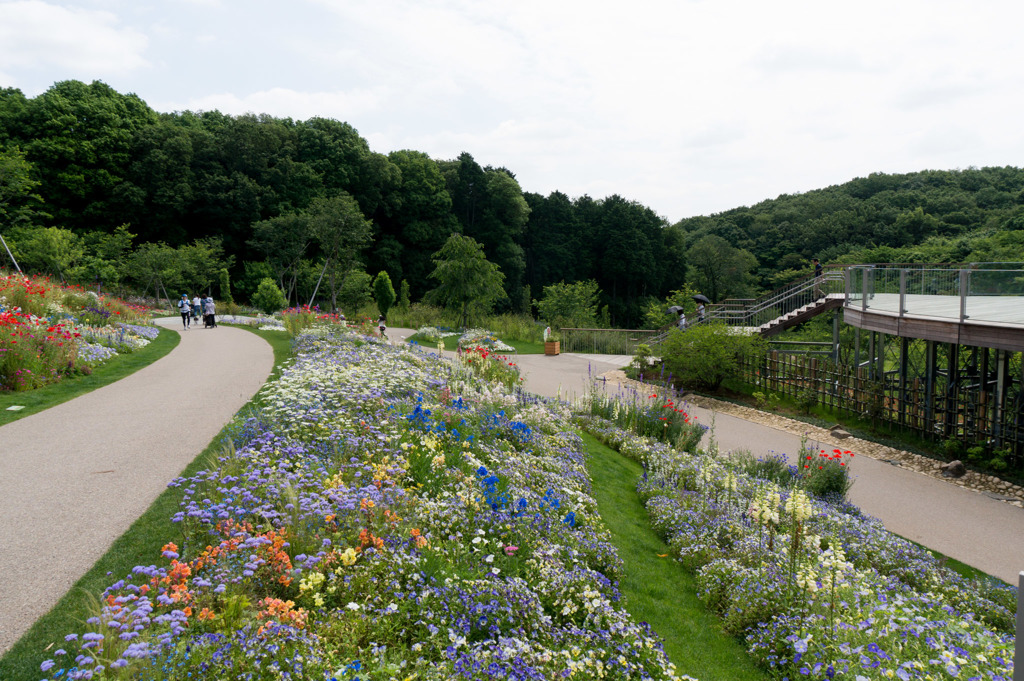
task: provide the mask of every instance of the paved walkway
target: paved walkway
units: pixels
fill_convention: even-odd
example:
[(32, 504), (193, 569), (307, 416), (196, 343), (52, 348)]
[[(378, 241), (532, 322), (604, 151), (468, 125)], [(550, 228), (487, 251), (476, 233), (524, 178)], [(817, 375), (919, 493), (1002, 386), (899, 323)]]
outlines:
[[(60, 405), (0, 427), (0, 588), (0, 654), (6, 651), (42, 615), (46, 613), (181, 472), (264, 383), (274, 363), (270, 345), (245, 330), (223, 327), (208, 329), (193, 327), (169, 355), (124, 379)], [(157, 323), (180, 332), (180, 316)]]

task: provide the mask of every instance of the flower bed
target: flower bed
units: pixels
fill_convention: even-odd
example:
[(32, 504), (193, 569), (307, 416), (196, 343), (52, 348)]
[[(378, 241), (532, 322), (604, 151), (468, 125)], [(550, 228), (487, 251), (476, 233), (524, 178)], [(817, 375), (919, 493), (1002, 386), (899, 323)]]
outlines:
[(467, 330), (460, 335), (457, 345), (461, 348), (484, 347), (496, 352), (515, 352), (515, 348), (508, 345), (499, 339), (490, 331), (483, 329), (474, 328)]
[(184, 500), (175, 518), (184, 539), (151, 565), (140, 566), (104, 591), (101, 611), (42, 667), (53, 678), (254, 678), (351, 679), (556, 678), (677, 679), (655, 636), (622, 609), (616, 584), (620, 563), (596, 512), (579, 437), (572, 432), (568, 411), (479, 379), (474, 368), (353, 334), (299, 337), (294, 364), (262, 392), (262, 411), (234, 427), (232, 445), (214, 467), (173, 483), (184, 488)]
[(138, 323), (149, 320), (145, 309), (74, 287), (57, 286), (44, 279), (34, 279), (14, 275), (0, 278), (0, 390), (29, 390), (60, 381), (63, 377), (88, 369), (120, 352), (131, 352), (147, 344), (158, 333), (158, 329)]
[[(967, 580), (940, 565), (927, 551), (886, 531), (881, 523), (841, 500), (830, 503), (809, 496), (799, 484), (802, 474), (792, 477), (796, 484), (784, 485), (747, 475), (731, 461), (678, 451), (650, 438), (642, 438), (592, 417), (586, 426), (607, 443), (648, 469), (638, 487), (656, 529), (665, 537), (677, 561), (696, 572), (702, 599), (721, 616), (726, 632), (746, 637), (750, 652), (779, 678), (920, 679), (964, 678), (981, 679), (1011, 679), (1013, 664), (1015, 589), (989, 580)], [(842, 463), (843, 453), (822, 457)]]

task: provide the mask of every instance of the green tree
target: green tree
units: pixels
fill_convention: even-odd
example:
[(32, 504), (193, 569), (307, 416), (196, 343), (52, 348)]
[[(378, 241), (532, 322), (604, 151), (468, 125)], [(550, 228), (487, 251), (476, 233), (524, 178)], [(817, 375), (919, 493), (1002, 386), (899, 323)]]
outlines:
[(342, 286), (337, 295), (343, 309), (349, 310), (350, 314), (354, 315), (373, 300), (372, 293), (372, 286), (373, 278), (359, 266), (346, 273), (344, 277)]
[(392, 283), (389, 276), (386, 271), (380, 271), (373, 282), (373, 287), (374, 297), (381, 315), (386, 316), (389, 310), (395, 302), (396, 296)]
[(644, 317), (645, 328), (657, 329), (678, 323), (678, 315), (668, 311), (669, 307), (678, 306), (683, 308), (688, 321), (696, 319), (696, 303), (692, 297), (696, 292), (688, 285), (684, 285), (682, 289), (672, 291), (664, 300), (654, 299), (649, 299), (645, 308)]
[(757, 260), (750, 252), (733, 247), (725, 238), (715, 235), (707, 235), (699, 239), (691, 248), (688, 255), (691, 276), (690, 281), (691, 286), (705, 295), (714, 302), (718, 302), (728, 297), (749, 294), (752, 290), (752, 274), (757, 266)]
[(273, 314), (282, 310), (288, 304), (280, 289), (272, 278), (267, 277), (260, 282), (254, 295), (252, 301), (253, 305), (258, 309), (269, 315)]
[(735, 333), (733, 329), (721, 323), (708, 323), (685, 330), (675, 330), (670, 332), (663, 345), (661, 351), (665, 368), (682, 387), (716, 391), (725, 379), (738, 376), (742, 359), (761, 356), (764, 351), (764, 341), (758, 336)]
[(84, 285), (95, 283), (98, 287), (107, 286), (116, 288), (128, 274), (127, 262), (132, 250), (132, 243), (136, 236), (128, 230), (128, 225), (120, 225), (112, 232), (92, 231), (84, 235), (86, 254), (78, 266), (72, 269), (70, 278)]
[(403, 311), (408, 311), (411, 303), (410, 296), (410, 286), (407, 280), (402, 279), (400, 287), (399, 306)]
[(125, 212), (136, 214), (145, 199), (145, 192), (131, 182), (128, 175), (132, 159), (134, 134), (157, 123), (157, 116), (136, 94), (122, 95), (98, 80), (88, 85), (79, 81), (70, 80), (56, 83), (47, 91), (28, 103), (19, 125), (23, 150), (35, 166), (41, 181), (40, 192), (51, 206), (56, 222), (74, 231), (84, 231), (123, 221)]
[(489, 313), (496, 300), (502, 296), (504, 276), (497, 265), (488, 261), (480, 244), (470, 237), (453, 234), (434, 256), (435, 269), (430, 275), (439, 285), (428, 293), (428, 301), (458, 312), (462, 327), (467, 327), (472, 315)]
[(540, 317), (548, 323), (557, 327), (567, 327), (586, 328), (593, 327), (597, 322), (598, 303), (600, 292), (597, 282), (593, 280), (587, 280), (567, 284), (563, 282), (543, 287), (543, 300), (534, 302), (538, 309)]
[(229, 272), (227, 268), (221, 268), (219, 275), (220, 298), (227, 304), (233, 304), (234, 300), (231, 290)]
[(178, 251), (162, 242), (140, 244), (128, 259), (127, 270), (130, 278), (145, 294), (152, 288), (154, 297), (159, 299), (161, 292), (170, 301), (179, 297), (168, 294), (167, 287), (174, 288), (182, 285), (182, 268)]
[(291, 302), (296, 293), (296, 285), (302, 261), (314, 240), (310, 217), (304, 213), (292, 213), (254, 223), (252, 227), (253, 235), (248, 244), (261, 252), (276, 271), (280, 288), (284, 291), (287, 299)]
[(316, 239), (325, 258), (331, 293), (332, 313), (338, 309), (338, 294), (349, 272), (353, 270), (360, 252), (371, 239), (371, 224), (364, 216), (354, 198), (346, 192), (334, 197), (317, 199), (311, 205), (309, 210), (311, 231)]
[(85, 254), (85, 246), (82, 238), (69, 230), (57, 227), (31, 229), (13, 245), (12, 249), (24, 270), (50, 274), (59, 278), (63, 281), (67, 281), (72, 269), (79, 264)]
[(220, 238), (212, 237), (204, 239), (196, 239), (193, 243), (177, 249), (182, 272), (182, 282), (189, 290), (194, 292), (205, 291), (210, 292), (214, 283), (220, 279), (220, 270), (231, 264), (232, 257), (225, 258)]
[(33, 203), (38, 203), (43, 200), (33, 191), (40, 183), (31, 177), (32, 165), (18, 148), (0, 151), (0, 230), (12, 227), (30, 226), (36, 216), (36, 211), (32, 208)]

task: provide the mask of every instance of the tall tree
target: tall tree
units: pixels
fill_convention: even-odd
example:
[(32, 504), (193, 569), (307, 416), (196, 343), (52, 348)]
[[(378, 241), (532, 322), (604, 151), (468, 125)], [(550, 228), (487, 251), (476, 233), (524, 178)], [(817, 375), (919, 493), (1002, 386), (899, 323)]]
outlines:
[(389, 310), (394, 303), (396, 298), (396, 294), (389, 276), (386, 271), (380, 271), (373, 282), (373, 292), (375, 301), (381, 315), (386, 316)]
[(136, 212), (145, 194), (127, 178), (127, 173), (132, 157), (132, 147), (135, 133), (156, 123), (158, 117), (142, 100), (133, 94), (121, 95), (100, 80), (89, 84), (72, 80), (57, 83), (26, 106), (20, 130), (27, 158), (36, 165), (41, 182), (40, 191), (51, 207), (56, 222), (76, 231), (84, 231), (122, 223), (121, 214), (125, 211)]
[(470, 237), (453, 234), (434, 256), (435, 269), (430, 275), (439, 285), (428, 293), (428, 301), (459, 312), (462, 327), (466, 327), (473, 315), (486, 313), (491, 310), (495, 301), (503, 295), (503, 275), (497, 265), (487, 260), (482, 246)]
[(11, 227), (28, 226), (32, 224), (37, 214), (33, 204), (38, 205), (43, 200), (33, 191), (40, 183), (31, 177), (32, 165), (17, 147), (7, 150), (0, 150), (0, 230)]
[(731, 296), (750, 294), (752, 275), (757, 265), (757, 260), (752, 254), (744, 250), (735, 248), (720, 236), (708, 235), (703, 237), (694, 244), (689, 253), (689, 260), (691, 267), (691, 282), (694, 288), (710, 298), (715, 303)]
[(252, 227), (253, 237), (249, 242), (251, 246), (266, 256), (267, 262), (275, 269), (280, 288), (284, 293), (287, 300), (291, 302), (296, 293), (296, 285), (302, 261), (309, 251), (314, 239), (310, 217), (307, 213), (290, 213), (255, 223)]
[(345, 282), (345, 277), (354, 267), (361, 251), (371, 239), (371, 224), (361, 212), (358, 204), (352, 196), (345, 192), (333, 197), (316, 199), (311, 205), (309, 211), (311, 230), (319, 245), (322, 253), (326, 259), (325, 265), (331, 290), (332, 312), (338, 309), (338, 294)]

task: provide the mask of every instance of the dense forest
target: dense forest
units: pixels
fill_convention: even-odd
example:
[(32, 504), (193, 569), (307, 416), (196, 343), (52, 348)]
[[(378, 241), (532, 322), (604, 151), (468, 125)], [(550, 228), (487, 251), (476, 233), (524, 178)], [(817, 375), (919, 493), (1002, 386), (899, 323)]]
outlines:
[[(414, 302), (432, 289), (433, 256), (453, 233), (473, 237), (505, 276), (498, 310), (528, 312), (549, 284), (592, 280), (598, 284), (605, 322), (621, 326), (639, 325), (646, 305), (688, 284), (715, 300), (767, 290), (807, 272), (812, 256), (827, 262), (938, 262), (1024, 259), (1024, 170), (1011, 167), (873, 175), (840, 185), (671, 224), (651, 209), (621, 196), (573, 198), (557, 191), (545, 196), (524, 191), (510, 168), (481, 164), (467, 152), (454, 159), (434, 159), (414, 149), (377, 154), (350, 124), (323, 117), (300, 121), (263, 115), (227, 116), (216, 111), (157, 113), (134, 94), (123, 95), (101, 82), (64, 81), (31, 99), (15, 89), (0, 90), (0, 230), (26, 267), (80, 283), (129, 283), (139, 288), (212, 287), (229, 279), (236, 294), (245, 299), (264, 276), (275, 279), (292, 303), (307, 301), (324, 266), (357, 301), (375, 274), (385, 270), (396, 285), (404, 281)], [(346, 251), (341, 245), (347, 235), (365, 228), (365, 237)]]

